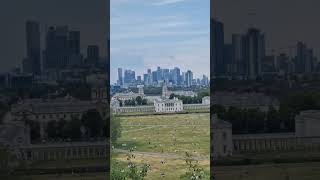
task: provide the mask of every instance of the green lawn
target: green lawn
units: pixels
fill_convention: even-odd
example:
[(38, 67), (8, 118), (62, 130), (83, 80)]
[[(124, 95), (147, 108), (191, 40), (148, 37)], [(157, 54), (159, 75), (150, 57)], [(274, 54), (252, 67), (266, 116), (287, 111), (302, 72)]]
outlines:
[(13, 180), (107, 180), (108, 178), (108, 174), (104, 173), (92, 173), (88, 174), (73, 174), (65, 175), (67, 174), (59, 175), (42, 175), (26, 176), (18, 178), (12, 179)]
[[(122, 136), (118, 141), (117, 149), (127, 150), (130, 148), (135, 148), (134, 152), (136, 156), (135, 161), (138, 163), (148, 163), (152, 166), (147, 179), (157, 180), (158, 179), (164, 179), (160, 175), (161, 173), (165, 173), (165, 179), (179, 179), (180, 175), (184, 174), (186, 170), (185, 160), (184, 156), (186, 152), (192, 153), (194, 158), (195, 158), (199, 161), (199, 165), (204, 168), (207, 172), (209, 171), (210, 157), (209, 159), (210, 145), (210, 128), (209, 113), (196, 113), (192, 114), (179, 114), (163, 115), (141, 116), (120, 117), (122, 128)], [(126, 161), (126, 152), (118, 152), (112, 159), (124, 162)], [(160, 163), (165, 160), (164, 164)]]
[(320, 162), (315, 163), (302, 163), (280, 164), (264, 164), (260, 165), (238, 166), (216, 166), (215, 173), (216, 179), (220, 180), (320, 180)]

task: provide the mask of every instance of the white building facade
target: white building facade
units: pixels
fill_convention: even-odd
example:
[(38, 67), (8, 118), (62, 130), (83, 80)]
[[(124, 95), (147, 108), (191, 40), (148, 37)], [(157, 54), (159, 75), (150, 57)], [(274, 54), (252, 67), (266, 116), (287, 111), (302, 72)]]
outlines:
[(154, 102), (155, 112), (160, 112), (158, 113), (167, 112), (179, 112), (183, 111), (183, 104), (182, 100), (180, 100), (176, 98), (172, 99), (156, 99)]

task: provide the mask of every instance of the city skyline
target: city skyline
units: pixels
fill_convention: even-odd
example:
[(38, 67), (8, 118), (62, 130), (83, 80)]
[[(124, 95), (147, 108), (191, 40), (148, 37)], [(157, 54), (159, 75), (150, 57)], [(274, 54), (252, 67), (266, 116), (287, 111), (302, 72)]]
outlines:
[[(238, 2), (230, 0), (224, 1), (213, 1), (211, 15), (211, 30), (212, 34), (211, 39), (211, 72), (217, 77), (233, 77), (239, 79), (249, 79), (277, 77), (290, 74), (302, 74), (306, 75), (320, 72), (319, 53), (319, 40), (314, 29), (320, 29), (317, 25), (312, 22), (317, 12), (313, 7), (312, 0), (306, 2), (294, 1), (289, 2), (285, 0), (280, 2), (272, 0), (268, 3), (249, 0)], [(279, 14), (283, 9), (284, 6), (289, 10), (284, 14)], [(297, 26), (296, 20), (303, 21), (302, 25)], [(272, 14), (265, 9), (272, 9)], [(235, 22), (235, 15), (237, 18)]]
[(302, 41), (314, 48), (316, 56), (320, 58), (320, 37), (315, 35), (320, 31), (320, 27), (316, 22), (316, 17), (320, 16), (318, 9), (320, 2), (315, 0), (299, 1), (301, 0), (284, 0), (280, 1), (276, 0), (265, 1), (243, 0), (244, 1), (226, 0), (215, 0), (212, 4), (214, 10), (211, 17), (225, 23), (225, 32), (226, 42), (230, 43), (232, 40), (232, 34), (234, 33), (243, 34), (248, 28), (252, 27), (260, 29), (267, 34), (266, 39), (266, 49), (269, 54), (273, 49), (279, 52), (287, 52), (290, 47), (295, 46), (297, 41)]
[[(109, 23), (107, 23), (109, 18), (107, 8), (107, 2), (80, 0), (70, 0), (66, 1), (60, 0), (51, 1), (47, 0), (35, 0), (23, 1), (13, 0), (11, 1), (7, 1), (0, 8), (0, 20), (6, 24), (6, 28), (2, 28), (0, 32), (0, 37), (3, 41), (0, 44), (0, 48), (2, 49), (0, 58), (2, 59), (0, 68), (0, 72), (7, 72), (16, 67), (20, 67), (24, 58), (27, 56), (26, 47), (26, 43), (25, 22), (28, 20), (36, 21), (40, 23), (40, 28), (41, 36), (44, 37), (46, 26), (52, 25), (54, 26), (67, 25), (75, 30), (81, 30), (81, 39), (80, 46), (81, 52), (85, 52), (88, 44), (98, 44), (101, 49), (107, 49), (107, 35), (109, 31), (108, 29)], [(101, 56), (107, 56), (107, 50), (101, 50)], [(41, 48), (43, 49), (44, 45), (44, 39), (41, 37)], [(10, 17), (10, 21), (8, 21), (7, 17)], [(15, 8), (15, 12), (11, 10)], [(72, 9), (72, 13), (70, 13), (70, 9)]]
[(137, 74), (134, 69), (127, 69), (120, 67), (117, 68), (117, 82), (111, 84), (114, 85), (125, 86), (136, 85), (140, 84), (150, 86), (159, 85), (163, 82), (171, 83), (172, 85), (179, 86), (184, 86), (184, 85), (188, 87), (192, 85), (200, 85), (209, 86), (209, 75), (203, 74), (200, 76), (195, 76), (192, 69), (186, 69), (182, 70), (180, 67), (176, 66), (168, 68), (164, 68), (159, 66), (155, 69), (149, 68), (144, 70), (146, 71), (142, 74)]
[(210, 70), (209, 65), (210, 64), (209, 53), (210, 44), (209, 40), (210, 34), (209, 15), (210, 1), (184, 0), (186, 1), (140, 0), (134, 2), (128, 1), (111, 0), (111, 83), (115, 83), (117, 79), (117, 67), (122, 67), (126, 69), (136, 69), (138, 74), (143, 74), (144, 69), (154, 69), (158, 66), (167, 67), (179, 66), (183, 69), (192, 69), (197, 77), (203, 74), (209, 74)]

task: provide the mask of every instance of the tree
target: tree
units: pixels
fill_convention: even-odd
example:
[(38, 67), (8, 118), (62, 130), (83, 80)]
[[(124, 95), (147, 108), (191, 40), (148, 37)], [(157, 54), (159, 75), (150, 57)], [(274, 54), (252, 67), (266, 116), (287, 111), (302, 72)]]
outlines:
[(272, 107), (269, 107), (269, 109), (267, 113), (266, 125), (269, 132), (279, 132), (280, 130), (280, 121), (277, 110)]
[(82, 125), (80, 119), (76, 118), (73, 118), (66, 124), (65, 133), (68, 138), (74, 139), (72, 140), (76, 139), (80, 139), (81, 137), (81, 133), (80, 128)]
[(91, 109), (93, 110), (89, 110), (82, 116), (82, 120), (81, 121), (83, 125), (87, 128), (89, 137), (100, 137), (103, 129), (103, 120), (100, 114), (96, 109)]
[(56, 121), (54, 120), (50, 121), (49, 121), (47, 125), (46, 132), (47, 132), (48, 138), (57, 138), (58, 136), (58, 125)]
[(119, 118), (115, 116), (111, 116), (111, 122), (110, 126), (111, 124), (110, 130), (111, 128), (111, 141), (112, 143), (116, 143), (118, 138), (122, 137), (121, 136), (121, 134), (122, 126), (121, 128), (120, 118)]
[(147, 105), (147, 99), (143, 99), (142, 101), (142, 105)]
[(40, 125), (38, 121), (26, 120), (26, 124), (29, 125), (30, 129), (30, 137), (32, 141), (35, 141), (40, 139)]
[(185, 160), (186, 164), (188, 167), (188, 169), (186, 173), (180, 177), (180, 179), (189, 180), (203, 179), (207, 179), (206, 175), (203, 168), (199, 167), (199, 162), (192, 157), (192, 154), (191, 154), (187, 152), (185, 154)]
[(14, 155), (10, 153), (10, 151), (5, 147), (1, 145), (0, 146), (0, 179), (13, 180), (17, 180), (21, 179), (21, 178), (14, 174), (15, 169), (22, 165)]
[(136, 100), (137, 105), (142, 105), (142, 101), (143, 101), (141, 96), (137, 96), (135, 102)]
[(113, 163), (113, 165), (111, 169), (111, 180), (129, 180), (127, 179), (134, 180), (144, 180), (147, 175), (150, 168), (150, 165), (145, 163), (140, 166), (136, 164), (131, 160), (134, 159), (135, 159), (135, 155), (133, 153), (133, 149), (130, 149), (129, 153), (127, 155), (127, 166), (123, 165), (122, 167), (118, 162)]

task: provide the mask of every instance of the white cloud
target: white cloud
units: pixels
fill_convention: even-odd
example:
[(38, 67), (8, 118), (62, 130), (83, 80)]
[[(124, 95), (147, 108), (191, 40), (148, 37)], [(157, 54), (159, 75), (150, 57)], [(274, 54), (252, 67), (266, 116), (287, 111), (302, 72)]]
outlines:
[(185, 0), (161, 0), (152, 4), (158, 6), (172, 4), (187, 1)]

